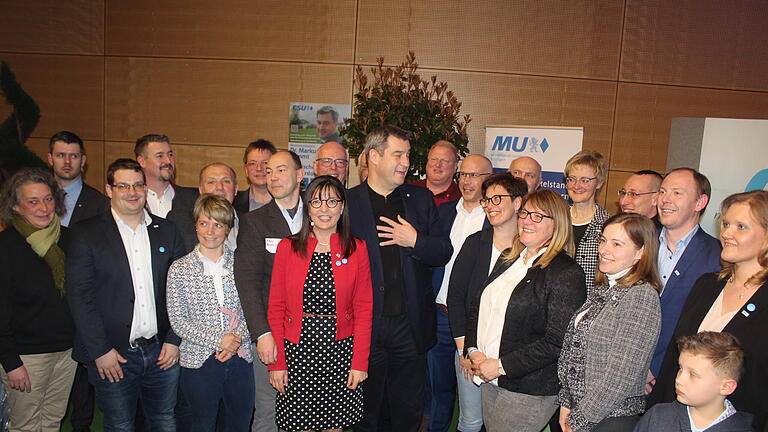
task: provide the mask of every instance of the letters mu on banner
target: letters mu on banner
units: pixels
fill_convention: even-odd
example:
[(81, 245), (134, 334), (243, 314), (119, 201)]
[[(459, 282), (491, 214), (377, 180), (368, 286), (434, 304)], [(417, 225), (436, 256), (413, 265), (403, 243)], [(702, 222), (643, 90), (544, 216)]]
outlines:
[(485, 154), (491, 161), (495, 172), (506, 171), (514, 159), (523, 156), (527, 156), (536, 160), (542, 167), (542, 188), (552, 189), (565, 197), (566, 193), (563, 170), (568, 159), (582, 149), (583, 133), (583, 127), (551, 127), (529, 126), (486, 126)]

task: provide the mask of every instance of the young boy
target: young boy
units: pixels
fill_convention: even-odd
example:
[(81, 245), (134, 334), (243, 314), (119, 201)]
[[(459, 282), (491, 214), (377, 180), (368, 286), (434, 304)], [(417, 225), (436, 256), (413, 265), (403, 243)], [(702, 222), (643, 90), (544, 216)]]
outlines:
[(675, 383), (677, 401), (653, 406), (641, 419), (633, 432), (664, 432), (668, 431), (693, 432), (705, 431), (710, 432), (751, 432), (752, 415), (736, 411), (726, 397), (734, 392), (742, 371), (744, 354), (735, 337), (727, 333), (702, 332), (692, 336), (682, 337), (677, 341), (679, 352), (679, 369)]

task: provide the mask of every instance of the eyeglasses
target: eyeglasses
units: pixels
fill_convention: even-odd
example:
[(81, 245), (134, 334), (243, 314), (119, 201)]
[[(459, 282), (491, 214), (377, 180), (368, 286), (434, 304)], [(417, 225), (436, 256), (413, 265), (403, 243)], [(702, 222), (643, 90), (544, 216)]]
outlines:
[(534, 212), (528, 211), (524, 209), (518, 210), (518, 217), (521, 219), (525, 219), (529, 217), (535, 223), (540, 223), (544, 218), (555, 219), (552, 217), (539, 212)]
[(498, 194), (492, 196), (488, 198), (484, 198), (479, 200), (480, 203), (483, 208), (487, 207), (489, 203), (493, 204), (494, 205), (498, 205), (501, 203), (502, 197), (507, 197), (514, 198), (514, 195), (508, 194)]
[(133, 184), (123, 183), (113, 184), (112, 187), (117, 189), (120, 192), (127, 192), (131, 190), (139, 192), (143, 191), (146, 187), (146, 183), (137, 183)]
[(315, 209), (320, 208), (323, 202), (325, 202), (328, 208), (334, 208), (340, 203), (344, 200), (334, 198), (324, 199), (315, 198), (309, 201), (310, 206)]
[(464, 177), (468, 177), (474, 179), (479, 178), (477, 177), (489, 175), (492, 173), (482, 173), (466, 172), (462, 172), (460, 171), (455, 174), (459, 178)]
[(578, 178), (578, 179), (574, 177), (569, 176), (565, 178), (565, 180), (567, 184), (574, 184), (578, 182), (582, 185), (586, 185), (590, 183), (592, 181), (596, 180), (597, 177), (587, 178), (588, 177)]
[(334, 164), (339, 168), (346, 168), (349, 164), (348, 160), (344, 159), (321, 158), (315, 160), (320, 163), (323, 167), (327, 168)]
[(653, 194), (658, 193), (658, 191), (654, 191), (642, 193), (633, 192), (624, 190), (625, 189), (621, 189), (618, 191), (618, 195), (622, 198), (626, 196), (632, 199), (634, 199), (638, 197), (639, 196)]

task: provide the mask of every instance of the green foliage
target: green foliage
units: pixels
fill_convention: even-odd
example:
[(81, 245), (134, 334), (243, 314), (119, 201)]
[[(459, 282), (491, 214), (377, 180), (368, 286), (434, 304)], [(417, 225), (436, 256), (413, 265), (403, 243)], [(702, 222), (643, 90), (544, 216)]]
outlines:
[(23, 167), (47, 167), (47, 164), (28, 148), (24, 144), (40, 121), (40, 108), (30, 95), (26, 93), (16, 79), (7, 62), (3, 62), (0, 66), (0, 95), (4, 97), (7, 103), (13, 106), (13, 112), (0, 126), (0, 160), (4, 169), (11, 173)]
[(367, 134), (377, 127), (388, 124), (397, 126), (412, 133), (414, 138), (411, 144), (411, 163), (408, 180), (420, 178), (425, 172), (429, 147), (439, 140), (447, 140), (456, 146), (461, 157), (468, 153), (468, 142), (467, 127), (471, 120), (469, 115), (460, 116), (461, 104), (445, 82), (437, 82), (436, 75), (425, 81), (417, 72), (418, 67), (414, 52), (409, 52), (405, 62), (396, 67), (383, 67), (384, 57), (378, 57), (378, 66), (370, 68), (373, 80), (369, 87), (368, 77), (359, 65), (356, 69), (354, 84), (357, 91), (354, 96), (354, 112), (352, 118), (345, 121), (339, 132), (346, 138), (346, 144), (351, 157), (355, 158), (362, 152)]

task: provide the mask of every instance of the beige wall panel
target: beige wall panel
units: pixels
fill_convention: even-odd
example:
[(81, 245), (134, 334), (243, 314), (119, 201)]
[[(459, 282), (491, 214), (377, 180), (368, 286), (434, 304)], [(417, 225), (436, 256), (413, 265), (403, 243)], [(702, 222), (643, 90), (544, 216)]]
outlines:
[(601, 202), (604, 203), (604, 207), (612, 214), (617, 214), (620, 210), (618, 201), (619, 201), (618, 191), (622, 188), (627, 178), (631, 176), (631, 172), (617, 171), (611, 170), (608, 174), (608, 180), (605, 187), (603, 189), (603, 198)]
[(147, 133), (165, 133), (176, 143), (212, 144), (242, 146), (259, 137), (268, 139), (281, 148), (287, 148), (288, 128), (287, 122), (290, 102), (306, 102), (348, 104), (351, 98), (352, 66), (219, 61), (118, 58), (107, 58), (106, 97), (107, 101), (106, 132), (109, 141), (132, 141)]
[[(63, 130), (70, 130), (84, 139), (103, 139), (103, 57), (75, 56), (29, 55), (0, 54), (0, 60), (7, 61), (15, 74), (17, 80), (39, 105), (41, 112), (41, 119), (32, 136), (48, 138), (54, 133)], [(5, 119), (11, 112), (10, 106), (0, 102), (0, 119)]]
[(626, 19), (620, 78), (624, 80), (659, 83), (669, 83), (711, 87), (768, 90), (768, 58), (765, 48), (768, 37), (768, 10), (765, 0), (750, 0), (734, 2), (725, 2), (717, 0), (685, 0), (681, 1), (649, 0), (628, 0), (626, 10)]
[[(178, 185), (194, 187), (199, 186), (199, 172), (202, 167), (213, 162), (222, 162), (227, 164), (235, 170), (238, 177), (239, 189), (246, 189), (247, 181), (243, 173), (242, 155), (243, 149), (234, 147), (207, 145), (197, 145), (173, 144), (173, 150), (176, 156), (176, 163), (177, 169), (175, 181)], [(116, 159), (126, 157), (133, 158), (133, 144), (121, 142), (106, 142), (104, 155), (107, 166)]]
[(653, 169), (663, 173), (666, 167), (667, 151), (671, 121), (672, 117), (712, 117), (768, 119), (768, 93), (699, 89), (692, 88), (619, 83), (611, 163), (611, 169), (615, 170), (634, 171), (642, 169)]
[[(469, 127), (471, 152), (484, 153), (485, 125), (584, 126), (584, 147), (609, 154), (611, 127), (616, 83), (556, 78), (538, 78), (508, 75), (465, 72), (441, 72), (436, 74), (439, 80), (448, 82), (448, 86), (462, 103), (462, 116), (467, 113), (473, 117)], [(426, 71), (422, 75), (433, 75), (436, 71)]]
[(0, 51), (93, 54), (102, 54), (104, 50), (104, 0), (33, 0), (29, 1), (11, 0), (0, 0)]
[(360, 5), (356, 58), (358, 62), (375, 63), (377, 57), (383, 55), (388, 63), (395, 64), (402, 62), (409, 49), (414, 51), (420, 64), (431, 67), (584, 77), (615, 79), (618, 71), (623, 1), (617, 0), (579, 0), (567, 2), (548, 0), (538, 2), (520, 1), (433, 2), (428, 0), (392, 2), (383, 7), (381, 2), (373, 0), (361, 0)]
[[(87, 154), (87, 159), (85, 171), (83, 177), (88, 184), (103, 192), (105, 180), (104, 153), (104, 141), (84, 140), (84, 144)], [(49, 143), (49, 139), (39, 138), (29, 138), (26, 145), (46, 162)]]
[(353, 57), (356, 4), (355, 0), (261, 0), (256, 2), (247, 0), (207, 1), (158, 1), (141, 0), (137, 1), (109, 1), (107, 9), (107, 54), (188, 57), (293, 60), (352, 63)]

